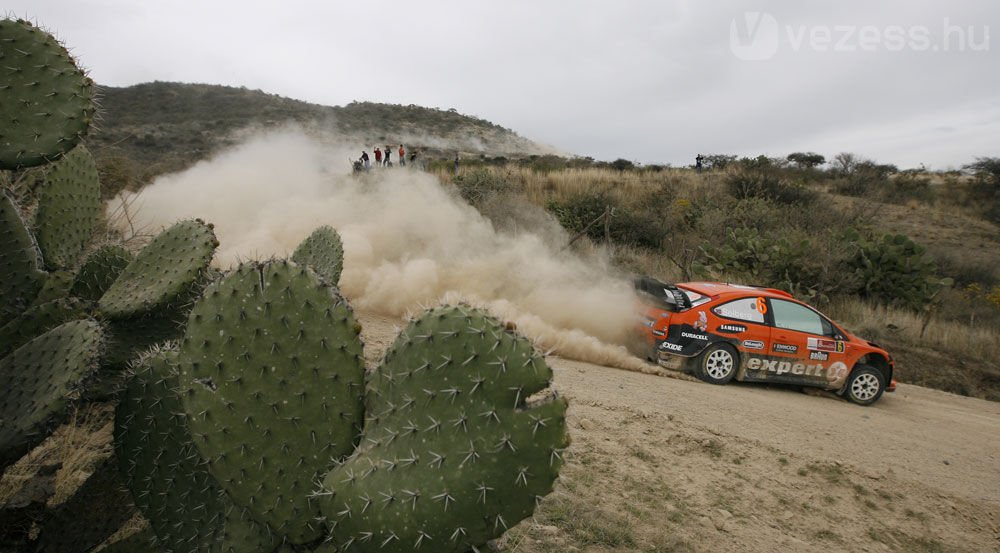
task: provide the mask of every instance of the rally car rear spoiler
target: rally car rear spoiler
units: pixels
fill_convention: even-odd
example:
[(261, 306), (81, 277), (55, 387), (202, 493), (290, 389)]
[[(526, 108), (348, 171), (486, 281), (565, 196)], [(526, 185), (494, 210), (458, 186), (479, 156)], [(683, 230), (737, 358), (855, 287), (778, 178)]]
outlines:
[(677, 312), (692, 308), (690, 297), (675, 285), (662, 282), (654, 278), (646, 276), (634, 278), (633, 284), (637, 294), (641, 300), (650, 303), (655, 307), (668, 311)]

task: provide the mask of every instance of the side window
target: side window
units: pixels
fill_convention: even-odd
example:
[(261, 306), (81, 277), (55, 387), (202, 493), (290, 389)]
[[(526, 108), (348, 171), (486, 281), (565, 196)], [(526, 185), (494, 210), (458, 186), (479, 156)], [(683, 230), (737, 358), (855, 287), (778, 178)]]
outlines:
[(731, 301), (712, 308), (713, 313), (719, 316), (739, 320), (761, 324), (765, 323), (766, 304), (762, 301), (757, 301), (762, 298), (751, 297)]
[(776, 299), (772, 299), (771, 304), (775, 327), (820, 335), (827, 335), (832, 333), (832, 326), (814, 311), (796, 303)]

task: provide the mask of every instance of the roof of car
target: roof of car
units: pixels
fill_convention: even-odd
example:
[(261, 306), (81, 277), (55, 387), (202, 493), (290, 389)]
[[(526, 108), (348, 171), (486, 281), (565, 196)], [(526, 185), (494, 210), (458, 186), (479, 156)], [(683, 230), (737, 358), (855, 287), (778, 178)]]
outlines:
[(769, 297), (792, 298), (794, 297), (787, 292), (778, 289), (719, 282), (692, 282), (688, 283), (678, 283), (677, 286), (696, 292), (703, 295), (713, 297), (725, 295), (753, 295)]

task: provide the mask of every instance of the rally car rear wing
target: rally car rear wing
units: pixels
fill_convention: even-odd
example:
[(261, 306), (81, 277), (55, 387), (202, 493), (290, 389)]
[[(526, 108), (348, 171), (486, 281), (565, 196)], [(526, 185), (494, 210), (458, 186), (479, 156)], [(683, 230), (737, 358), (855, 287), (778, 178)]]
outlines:
[(643, 302), (650, 303), (654, 307), (667, 311), (676, 312), (688, 310), (692, 307), (691, 301), (686, 293), (673, 284), (664, 283), (651, 277), (643, 276), (634, 279), (633, 284), (637, 294)]

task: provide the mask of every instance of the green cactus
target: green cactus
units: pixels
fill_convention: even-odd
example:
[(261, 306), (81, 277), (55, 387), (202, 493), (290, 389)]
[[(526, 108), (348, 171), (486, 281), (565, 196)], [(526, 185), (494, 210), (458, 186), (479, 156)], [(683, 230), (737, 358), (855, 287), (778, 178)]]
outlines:
[(292, 260), (301, 265), (309, 266), (328, 282), (333, 285), (338, 284), (343, 267), (343, 258), (344, 254), (342, 242), (336, 230), (329, 226), (322, 226), (317, 229), (299, 245), (292, 256)]
[(74, 266), (90, 240), (101, 208), (99, 179), (96, 165), (89, 151), (81, 144), (46, 168), (44, 183), (38, 194), (38, 205), (35, 217), (36, 238), (47, 267), (54, 269)]
[(34, 338), (49, 330), (66, 322), (83, 318), (86, 312), (86, 302), (73, 298), (63, 298), (41, 304), (30, 308), (0, 328), (0, 359)]
[(67, 297), (76, 275), (69, 271), (55, 271), (50, 273), (45, 273), (44, 281), (34, 300), (29, 307), (36, 307), (49, 302)]
[(903, 235), (888, 235), (872, 240), (859, 239), (853, 263), (854, 273), (861, 283), (860, 295), (869, 299), (919, 310), (932, 300), (942, 285), (941, 279), (936, 276), (937, 266), (933, 259), (927, 256), (925, 248)]
[(210, 262), (218, 244), (211, 226), (198, 219), (178, 223), (161, 233), (148, 244), (124, 270), (99, 301), (99, 307), (102, 313), (113, 319), (125, 319), (142, 316), (155, 312), (166, 312), (177, 311), (191, 301), (204, 285)]
[(41, 526), (37, 543), (37, 551), (48, 553), (73, 553), (89, 551), (109, 538), (134, 516), (136, 511), (128, 491), (124, 486), (118, 471), (118, 464), (112, 456), (99, 461), (93, 472), (71, 497), (57, 507)]
[(5, 383), (0, 390), (0, 451), (0, 470), (14, 462), (45, 438), (52, 427), (63, 419), (72, 400), (98, 366), (103, 338), (100, 325), (90, 319), (65, 323), (32, 340), (0, 360), (0, 382)]
[(41, 261), (37, 248), (21, 217), (17, 207), (5, 191), (0, 191), (0, 272), (3, 276), (0, 280), (0, 325), (5, 323), (18, 315), (32, 303), (43, 283), (45, 275), (40, 269)]
[(210, 285), (192, 309), (179, 356), (181, 396), (195, 444), (208, 462), (208, 469), (232, 498), (293, 543), (307, 543), (322, 536), (318, 507), (310, 498), (318, 480), (336, 460), (353, 452), (362, 419), (364, 367), (358, 326), (348, 305), (310, 269), (283, 261), (241, 266), (225, 278)]
[(106, 545), (101, 551), (101, 553), (155, 553), (163, 551), (156, 539), (155, 534), (151, 528), (146, 527), (137, 532), (112, 543)]
[(125, 268), (132, 260), (132, 255), (122, 246), (115, 244), (107, 244), (91, 252), (84, 260), (69, 291), (71, 295), (91, 301), (97, 302), (111, 286)]
[(274, 538), (265, 527), (252, 521), (241, 508), (235, 506), (206, 470), (205, 463), (192, 443), (177, 390), (176, 351), (158, 350), (143, 357), (136, 365), (136, 370), (116, 411), (115, 445), (121, 471), (137, 505), (149, 521), (156, 534), (158, 543), (167, 551), (180, 552), (264, 553), (276, 547)]
[(87, 132), (96, 111), (93, 82), (76, 64), (65, 48), (49, 34), (26, 21), (5, 19), (0, 21), (0, 139), (0, 169), (14, 169), (44, 164), (73, 149)]
[(458, 553), (481, 546), (532, 513), (538, 500), (551, 490), (561, 464), (561, 452), (568, 444), (565, 423), (566, 402), (558, 398), (527, 404), (528, 397), (546, 389), (553, 374), (526, 339), (516, 336), (497, 321), (466, 306), (435, 309), (409, 325), (390, 350), (380, 368), (370, 376), (366, 398), (366, 425), (359, 449), (350, 459), (327, 474), (319, 498), (322, 511), (332, 529), (331, 538), (345, 551), (409, 552), (417, 550)]

